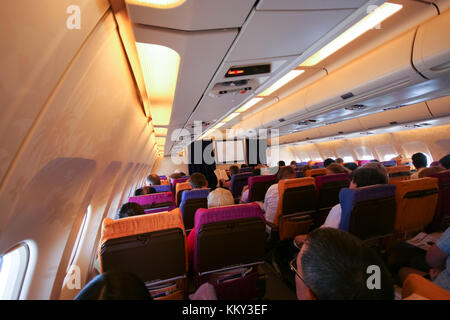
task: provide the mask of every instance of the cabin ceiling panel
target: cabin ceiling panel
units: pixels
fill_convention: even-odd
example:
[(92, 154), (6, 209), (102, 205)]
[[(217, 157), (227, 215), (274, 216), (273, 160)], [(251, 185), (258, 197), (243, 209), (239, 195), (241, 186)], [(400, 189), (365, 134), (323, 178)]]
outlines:
[(177, 7), (170, 9), (158, 9), (143, 5), (139, 5), (128, 3), (128, 9), (132, 21), (141, 24), (188, 31), (217, 29), (241, 27), (253, 7), (255, 0), (186, 0), (184, 3)]
[(227, 57), (227, 61), (237, 61), (282, 56), (299, 55), (355, 11), (354, 9), (344, 9), (340, 10), (322, 10), (300, 11), (255, 11), (250, 17), (248, 22), (243, 27), (236, 42), (231, 54)]
[(256, 8), (258, 10), (313, 10), (334, 9), (338, 9), (357, 8), (361, 6), (367, 2), (367, 0), (332, 0), (334, 1), (326, 0), (261, 0), (258, 4)]

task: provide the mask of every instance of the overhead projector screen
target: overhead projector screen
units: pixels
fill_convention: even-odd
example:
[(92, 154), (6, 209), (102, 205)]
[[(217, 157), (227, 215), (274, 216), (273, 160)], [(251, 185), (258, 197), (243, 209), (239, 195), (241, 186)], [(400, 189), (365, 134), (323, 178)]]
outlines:
[(244, 140), (229, 140), (227, 141), (216, 141), (215, 144), (216, 144), (215, 149), (216, 159), (217, 163), (226, 163), (245, 162), (244, 145)]

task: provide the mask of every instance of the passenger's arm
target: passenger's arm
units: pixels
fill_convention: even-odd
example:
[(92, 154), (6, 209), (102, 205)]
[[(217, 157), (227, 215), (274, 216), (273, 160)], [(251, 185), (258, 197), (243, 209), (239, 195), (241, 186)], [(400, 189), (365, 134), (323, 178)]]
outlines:
[(427, 252), (426, 256), (426, 260), (430, 268), (437, 269), (444, 269), (446, 264), (446, 260), (448, 256), (448, 254), (440, 249), (435, 243)]

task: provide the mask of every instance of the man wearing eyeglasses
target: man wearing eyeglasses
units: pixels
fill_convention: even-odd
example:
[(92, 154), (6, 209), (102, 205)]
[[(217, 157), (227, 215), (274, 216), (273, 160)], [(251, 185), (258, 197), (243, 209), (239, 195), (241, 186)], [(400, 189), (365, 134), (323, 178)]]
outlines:
[[(319, 228), (309, 234), (301, 248), (297, 258), (291, 261), (291, 268), (295, 273), (295, 277), (297, 296), (298, 300), (309, 300), (313, 299), (326, 300), (394, 300), (394, 287), (391, 275), (381, 259), (376, 252), (364, 246), (361, 240), (346, 232), (332, 228)], [(375, 279), (378, 284), (374, 286), (370, 285), (375, 276), (380, 278)], [(372, 273), (374, 268), (380, 272)]]

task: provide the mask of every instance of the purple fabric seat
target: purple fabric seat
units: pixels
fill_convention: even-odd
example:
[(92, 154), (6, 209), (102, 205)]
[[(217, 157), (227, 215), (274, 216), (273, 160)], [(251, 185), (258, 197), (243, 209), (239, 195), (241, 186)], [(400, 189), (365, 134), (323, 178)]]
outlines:
[(170, 192), (171, 190), (170, 191), (170, 186), (168, 185), (155, 185), (150, 187), (154, 188), (157, 193), (164, 192)]
[(397, 166), (397, 162), (395, 160), (392, 160), (388, 161), (384, 161), (380, 163), (384, 165), (382, 166), (388, 167)]
[(251, 167), (247, 167), (243, 168), (240, 168), (239, 172), (242, 173), (251, 173), (253, 172), (253, 168)]
[(185, 182), (190, 178), (188, 177), (182, 177), (184, 178), (172, 179), (170, 180), (171, 190), (173, 192), (177, 191), (176, 190), (176, 185), (177, 183), (181, 183)]
[(396, 210), (396, 200), (395, 198), (396, 186), (387, 184), (385, 185), (378, 185), (370, 186), (354, 189), (343, 188), (339, 194), (339, 198), (342, 210), (341, 219), (339, 229), (352, 233), (364, 240), (372, 238), (387, 236), (393, 233), (394, 229)]
[(194, 225), (194, 219), (197, 209), (202, 208), (208, 208), (207, 198), (210, 192), (210, 188), (206, 189), (202, 189), (186, 190), (182, 193), (182, 197), (180, 207), (181, 213), (182, 211), (184, 225), (186, 230), (191, 230)]
[(320, 176), (316, 176), (315, 180), (317, 191), (316, 203), (317, 205), (317, 212), (314, 216), (314, 222), (316, 226), (320, 226), (324, 223), (329, 212), (331, 208), (335, 205), (339, 203), (339, 193), (342, 188), (348, 188), (350, 183), (349, 176), (345, 173), (340, 174), (335, 174)]
[(243, 173), (239, 174), (236, 174), (231, 177), (231, 191), (233, 195), (234, 198), (236, 199), (240, 197), (244, 186), (248, 184), (248, 178), (252, 176), (254, 174), (250, 173)]
[(266, 193), (269, 187), (273, 184), (277, 182), (275, 175), (267, 175), (265, 176), (253, 176), (248, 178), (248, 202), (259, 201), (263, 201)]
[(450, 226), (450, 170), (446, 170), (429, 176), (438, 179), (439, 192), (438, 197), (438, 202), (435, 215), (430, 227), (430, 232), (437, 231), (444, 232), (446, 228)]
[(363, 166), (363, 165), (371, 162), (371, 160), (357, 160), (358, 164), (359, 167)]
[(264, 251), (266, 238), (265, 227), (265, 219), (261, 209), (257, 203), (251, 203), (207, 209), (198, 209), (195, 218), (195, 238), (193, 264), (194, 276), (194, 280), (197, 287), (209, 280), (211, 275), (218, 270), (248, 265), (254, 265), (264, 261)]
[(146, 213), (153, 213), (165, 211), (169, 211), (176, 208), (173, 198), (172, 192), (165, 192), (161, 193), (155, 193), (146, 195), (130, 197), (127, 202), (134, 202), (140, 204), (144, 209)]

